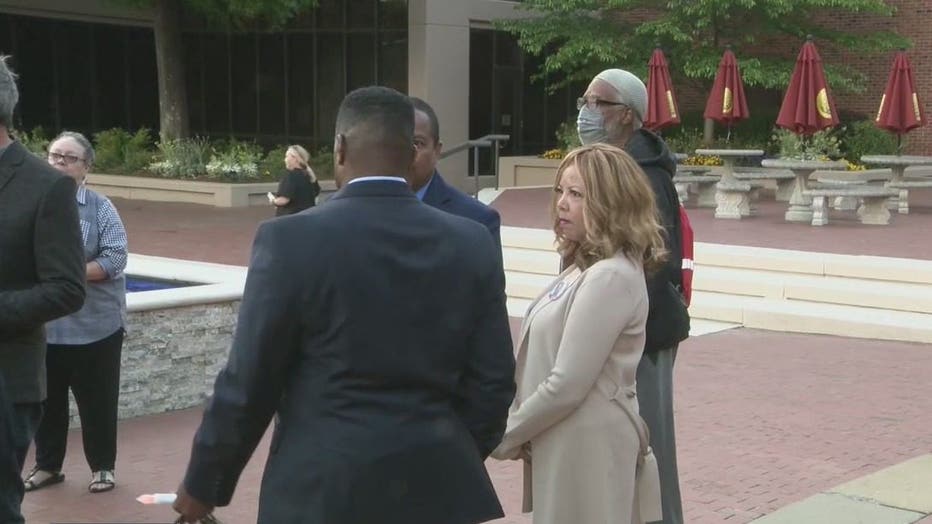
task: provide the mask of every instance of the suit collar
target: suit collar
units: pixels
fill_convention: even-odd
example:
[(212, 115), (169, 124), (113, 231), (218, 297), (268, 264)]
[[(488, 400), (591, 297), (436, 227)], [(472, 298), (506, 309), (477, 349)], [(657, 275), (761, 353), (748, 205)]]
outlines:
[(12, 178), (15, 171), (23, 162), (25, 158), (24, 154), (29, 154), (22, 145), (14, 140), (6, 149), (0, 157), (0, 191)]
[(401, 182), (388, 180), (370, 180), (345, 185), (335, 194), (331, 198), (331, 200), (336, 199), (362, 197), (400, 197), (417, 199), (407, 184)]
[(437, 171), (435, 171), (430, 181), (430, 184), (427, 191), (424, 196), (423, 201), (425, 203), (434, 206), (445, 204), (451, 200), (451, 197), (449, 187)]

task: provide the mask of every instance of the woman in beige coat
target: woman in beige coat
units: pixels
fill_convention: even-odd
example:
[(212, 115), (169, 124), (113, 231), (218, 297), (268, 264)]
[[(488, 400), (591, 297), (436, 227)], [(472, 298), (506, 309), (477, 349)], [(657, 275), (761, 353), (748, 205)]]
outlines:
[(525, 459), (525, 512), (533, 508), (534, 524), (606, 524), (647, 522), (660, 518), (659, 483), (644, 424), (639, 415), (634, 378), (644, 345), (648, 302), (644, 271), (659, 266), (665, 254), (651, 189), (644, 173), (626, 152), (611, 146), (599, 144), (573, 150), (560, 165), (554, 189), (554, 229), (560, 254), (574, 261), (530, 306), (522, 330), (516, 367), (517, 392), (502, 442), (492, 455), (499, 459)]

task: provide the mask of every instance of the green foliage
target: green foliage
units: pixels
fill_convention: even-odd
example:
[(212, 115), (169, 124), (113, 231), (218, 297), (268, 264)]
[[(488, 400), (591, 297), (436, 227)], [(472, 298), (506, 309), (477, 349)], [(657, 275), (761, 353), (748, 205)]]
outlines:
[(681, 154), (692, 155), (695, 150), (703, 147), (703, 130), (700, 128), (693, 128), (681, 126), (677, 130), (663, 137), (668, 147), (672, 152)]
[(16, 130), (13, 133), (17, 141), (21, 143), (27, 149), (34, 154), (42, 158), (46, 158), (50, 139), (43, 128), (37, 125), (31, 132)]
[(845, 158), (852, 162), (858, 163), (862, 155), (886, 155), (897, 154), (897, 141), (895, 135), (879, 128), (870, 120), (861, 120), (845, 126), (841, 131), (843, 147)]
[[(587, 81), (605, 67), (623, 67), (645, 78), (648, 58), (655, 44), (662, 45), (674, 76), (704, 81), (714, 78), (725, 42), (736, 46), (745, 85), (783, 89), (787, 85), (793, 68), (797, 46), (786, 47), (786, 42), (795, 39), (801, 44), (807, 34), (814, 35), (819, 46), (825, 50), (846, 49), (860, 54), (892, 50), (909, 44), (908, 40), (891, 32), (882, 31), (855, 34), (829, 29), (818, 23), (828, 11), (845, 11), (880, 16), (892, 16), (894, 9), (885, 0), (668, 0), (664, 2), (653, 0), (524, 0), (519, 9), (536, 11), (542, 15), (495, 23), (501, 28), (517, 36), (521, 47), (530, 53), (545, 58), (538, 78), (547, 78), (551, 90), (578, 81)], [(828, 63), (824, 66), (829, 84), (837, 91), (862, 91), (866, 79), (847, 65)], [(765, 50), (755, 57), (742, 57), (739, 51), (743, 45)]]
[(232, 139), (224, 144), (218, 144), (205, 168), (209, 178), (232, 182), (254, 181), (260, 179), (258, 165), (263, 156), (261, 147), (254, 143), (246, 142), (240, 142)]
[(154, 150), (150, 129), (142, 128), (132, 134), (120, 128), (114, 128), (99, 132), (94, 135), (95, 152), (95, 169), (101, 172), (123, 174), (135, 174), (145, 169), (152, 161)]
[(148, 166), (149, 171), (163, 177), (181, 179), (192, 179), (206, 175), (206, 166), (211, 156), (212, 150), (210, 142), (206, 137), (193, 137), (159, 142), (157, 145), (158, 149), (157, 160)]
[(809, 136), (801, 136), (785, 129), (779, 129), (772, 135), (780, 158), (799, 160), (816, 160), (837, 159), (841, 158), (841, 144), (835, 130), (830, 129), (817, 132)]
[(310, 164), (316, 175), (319, 180), (323, 179), (330, 180), (334, 179), (334, 160), (332, 147), (323, 146), (315, 152), (311, 154)]
[(284, 160), (287, 150), (287, 146), (278, 146), (267, 153), (258, 164), (258, 176), (261, 178), (276, 179), (281, 176), (285, 169)]
[(563, 123), (559, 125), (555, 133), (555, 137), (557, 140), (558, 148), (565, 152), (568, 152), (582, 145), (578, 135), (576, 120), (574, 117), (572, 120)]

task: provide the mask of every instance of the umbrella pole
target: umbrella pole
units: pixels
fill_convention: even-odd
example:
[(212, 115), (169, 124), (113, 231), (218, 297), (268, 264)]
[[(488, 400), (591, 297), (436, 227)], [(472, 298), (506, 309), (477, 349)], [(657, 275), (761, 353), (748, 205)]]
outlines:
[(727, 125), (726, 139), (726, 143), (729, 143), (730, 145), (731, 126), (731, 122), (730, 119)]
[(897, 133), (897, 148), (896, 146), (897, 155), (901, 155), (902, 153), (902, 135), (901, 133)]

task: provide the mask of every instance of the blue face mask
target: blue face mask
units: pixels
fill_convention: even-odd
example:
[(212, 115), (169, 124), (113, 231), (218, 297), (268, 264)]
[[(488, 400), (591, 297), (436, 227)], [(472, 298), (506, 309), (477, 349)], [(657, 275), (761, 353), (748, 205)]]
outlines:
[(597, 109), (591, 109), (585, 104), (578, 113), (577, 124), (578, 135), (582, 144), (587, 145), (598, 143), (603, 143), (607, 141), (608, 135), (604, 128), (604, 119), (602, 113)]

